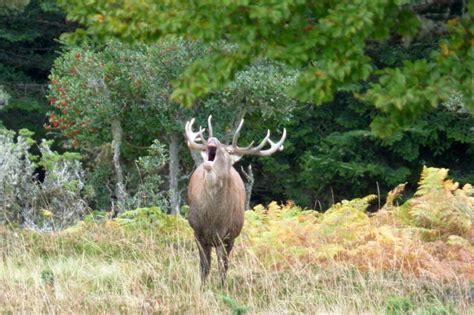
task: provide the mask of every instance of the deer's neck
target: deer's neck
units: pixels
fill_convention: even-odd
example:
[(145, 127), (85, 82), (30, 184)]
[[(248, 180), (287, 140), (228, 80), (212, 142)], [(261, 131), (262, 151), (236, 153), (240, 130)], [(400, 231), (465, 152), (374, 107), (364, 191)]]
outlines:
[(209, 173), (205, 174), (203, 184), (203, 192), (204, 196), (202, 196), (208, 200), (208, 202), (216, 204), (224, 197), (226, 188), (229, 186), (230, 176), (230, 172), (222, 174), (218, 174), (214, 172)]

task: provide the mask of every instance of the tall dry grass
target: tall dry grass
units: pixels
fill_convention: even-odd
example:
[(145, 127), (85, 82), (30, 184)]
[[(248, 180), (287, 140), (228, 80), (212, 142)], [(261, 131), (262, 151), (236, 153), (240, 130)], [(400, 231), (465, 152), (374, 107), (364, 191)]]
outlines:
[(220, 284), (214, 257), (210, 281), (204, 286), (200, 284), (198, 255), (189, 229), (185, 223), (174, 224), (172, 231), (164, 229), (131, 229), (110, 222), (100, 224), (92, 223), (83, 225), (76, 230), (54, 235), (0, 228), (0, 312), (7, 313), (148, 313), (179, 314), (236, 314), (244, 310), (251, 314), (378, 314), (382, 313), (447, 314), (466, 314), (474, 312), (471, 303), (472, 285), (469, 281), (460, 277), (448, 282), (437, 281), (403, 274), (397, 271), (384, 272), (372, 270), (362, 272), (349, 265), (326, 263), (324, 267), (293, 262), (275, 269), (255, 255), (243, 238), (239, 238), (231, 259), (231, 264), (226, 286)]

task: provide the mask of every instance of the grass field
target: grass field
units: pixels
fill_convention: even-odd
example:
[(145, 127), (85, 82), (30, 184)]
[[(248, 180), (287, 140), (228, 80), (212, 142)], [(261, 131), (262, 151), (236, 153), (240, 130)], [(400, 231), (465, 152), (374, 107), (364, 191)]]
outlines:
[(2, 260), (0, 267), (0, 312), (5, 313), (140, 313), (237, 314), (246, 310), (249, 314), (382, 314), (468, 314), (473, 312), (471, 301), (473, 290), (472, 283), (461, 276), (447, 281), (437, 281), (394, 270), (382, 271), (369, 269), (361, 271), (348, 264), (328, 261), (323, 265), (292, 262), (286, 265), (280, 262), (276, 265), (260, 258), (245, 240), (245, 236), (239, 238), (235, 250), (232, 254), (227, 284), (221, 286), (214, 259), (209, 283), (201, 287), (198, 256), (190, 230), (184, 220), (172, 218), (164, 225), (149, 229), (130, 228), (113, 222), (83, 224), (73, 229), (56, 235), (0, 228), (0, 253)]

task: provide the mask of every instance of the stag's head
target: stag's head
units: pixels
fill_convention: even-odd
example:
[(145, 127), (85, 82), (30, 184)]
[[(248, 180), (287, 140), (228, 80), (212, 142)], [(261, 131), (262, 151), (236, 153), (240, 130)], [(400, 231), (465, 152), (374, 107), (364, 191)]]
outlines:
[[(237, 143), (240, 132), (244, 122), (243, 118), (236, 130), (231, 144), (222, 144), (217, 138), (213, 137), (212, 121), (212, 116), (208, 117), (208, 138), (206, 139), (203, 134), (205, 129), (200, 126), (197, 132), (193, 131), (194, 118), (186, 123), (185, 127), (185, 131), (188, 147), (192, 150), (199, 151), (204, 161), (203, 165), (205, 170), (210, 173), (214, 173), (219, 176), (227, 174), (233, 164), (239, 160), (243, 155), (268, 156), (283, 149), (283, 143), (286, 137), (286, 129), (283, 130), (283, 134), (280, 140), (275, 143), (270, 140), (270, 132), (268, 129), (266, 137), (257, 146), (253, 146), (254, 142), (245, 147), (239, 147)], [(263, 148), (270, 146), (267, 150)]]

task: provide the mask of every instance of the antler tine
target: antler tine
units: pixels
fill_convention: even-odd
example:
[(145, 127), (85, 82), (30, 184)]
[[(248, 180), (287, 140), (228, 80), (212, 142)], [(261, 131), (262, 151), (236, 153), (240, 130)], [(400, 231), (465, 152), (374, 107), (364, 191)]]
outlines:
[[(285, 127), (281, 138), (278, 142), (274, 143), (270, 138), (270, 130), (268, 130), (266, 136), (258, 146), (252, 148), (250, 147), (242, 148), (234, 147), (234, 154), (241, 155), (251, 155), (264, 156), (268, 156), (278, 151), (283, 150), (283, 142), (285, 141), (287, 133)], [(271, 147), (265, 150), (261, 150), (268, 142)]]
[(266, 145), (267, 141), (269, 141), (270, 134), (270, 130), (268, 128), (267, 133), (265, 137), (257, 147), (253, 148), (255, 150), (260, 150)]
[(237, 141), (240, 134), (240, 131), (243, 125), (244, 121), (242, 118), (234, 134), (234, 136), (232, 142), (232, 146), (235, 148), (237, 148)]
[(276, 151), (280, 151), (283, 150), (283, 142), (285, 141), (286, 137), (286, 128), (284, 128), (282, 136), (280, 140), (276, 143), (272, 142), (270, 139), (268, 140), (271, 146), (270, 148), (266, 150), (260, 151), (258, 155), (263, 156), (268, 156), (276, 152)]
[[(191, 149), (198, 150), (205, 150), (206, 148), (206, 144), (207, 142), (203, 135), (203, 134), (205, 130), (200, 126), (198, 132), (194, 132), (192, 129), (193, 123), (194, 125), (195, 118), (192, 118), (191, 121), (186, 122), (185, 127), (185, 134), (187, 141), (188, 145)], [(195, 141), (201, 141), (204, 143), (198, 143)]]
[(213, 137), (213, 132), (211, 120), (212, 119), (212, 115), (209, 115), (208, 120), (208, 124), (209, 138), (212, 137)]
[(205, 137), (204, 139), (204, 135), (203, 133), (205, 132), (206, 128), (202, 128), (200, 125), (199, 130), (197, 133), (199, 137), (196, 138), (196, 140), (203, 140), (201, 141), (206, 142)]

